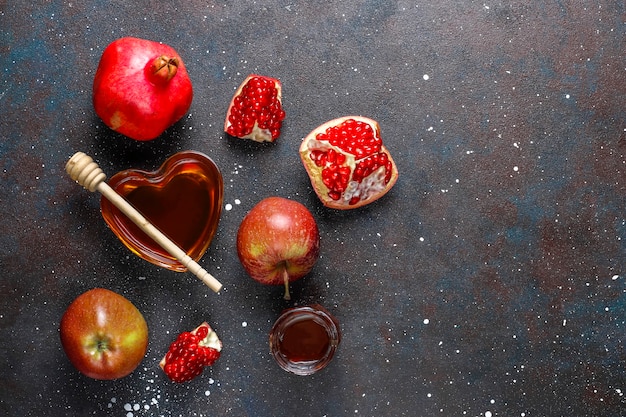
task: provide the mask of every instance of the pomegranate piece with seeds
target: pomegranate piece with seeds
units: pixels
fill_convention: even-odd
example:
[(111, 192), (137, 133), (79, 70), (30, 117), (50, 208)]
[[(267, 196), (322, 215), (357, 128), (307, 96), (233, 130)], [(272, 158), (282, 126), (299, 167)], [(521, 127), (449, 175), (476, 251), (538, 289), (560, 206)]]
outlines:
[(205, 322), (190, 332), (182, 332), (170, 346), (168, 351), (159, 364), (166, 374), (172, 381), (180, 383), (192, 380), (202, 373), (204, 367), (212, 365), (221, 355), (222, 344), (217, 335), (208, 324)]
[(386, 194), (394, 185), (398, 177), (398, 170), (389, 152), (383, 144), (378, 123), (371, 119), (360, 116), (347, 116), (326, 122), (312, 131), (303, 141), (300, 147), (300, 156), (310, 178), (313, 188), (324, 205), (336, 209), (353, 209), (370, 203)]
[(236, 91), (228, 108), (224, 126), (224, 131), (232, 136), (243, 139), (249, 139), (259, 142), (274, 142), (280, 134), (282, 122), (285, 117), (285, 113), (282, 107), (282, 89), (281, 82), (277, 79), (260, 75), (250, 74), (243, 82)]

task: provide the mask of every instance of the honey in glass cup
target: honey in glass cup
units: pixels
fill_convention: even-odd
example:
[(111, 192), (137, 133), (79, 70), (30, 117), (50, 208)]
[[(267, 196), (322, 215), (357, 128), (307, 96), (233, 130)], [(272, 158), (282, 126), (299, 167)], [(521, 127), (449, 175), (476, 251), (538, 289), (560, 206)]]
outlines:
[(326, 367), (331, 361), (340, 342), (341, 334), (338, 322), (329, 312), (320, 305), (315, 304), (307, 306), (289, 308), (283, 311), (271, 329), (269, 339), (270, 351), (279, 366), (289, 372), (299, 375), (310, 375)]

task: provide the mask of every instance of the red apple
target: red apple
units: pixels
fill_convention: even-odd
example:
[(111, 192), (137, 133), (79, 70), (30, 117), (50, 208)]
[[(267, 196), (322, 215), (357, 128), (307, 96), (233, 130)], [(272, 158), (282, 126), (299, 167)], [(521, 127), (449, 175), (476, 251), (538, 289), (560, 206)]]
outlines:
[(269, 285), (285, 285), (284, 299), (290, 300), (289, 283), (305, 276), (312, 268), (318, 259), (320, 241), (319, 232), (315, 219), (307, 208), (299, 202), (279, 197), (270, 197), (261, 201), (249, 211), (240, 224), (237, 236), (237, 250), (240, 261), (249, 275), (258, 282)]
[(128, 375), (139, 365), (146, 353), (148, 341), (148, 330), (146, 322), (140, 311), (126, 298), (112, 291), (101, 288), (95, 288), (80, 295), (72, 302), (63, 315), (60, 325), (60, 339), (65, 352), (71, 363), (82, 373), (91, 378), (105, 380), (117, 379)]

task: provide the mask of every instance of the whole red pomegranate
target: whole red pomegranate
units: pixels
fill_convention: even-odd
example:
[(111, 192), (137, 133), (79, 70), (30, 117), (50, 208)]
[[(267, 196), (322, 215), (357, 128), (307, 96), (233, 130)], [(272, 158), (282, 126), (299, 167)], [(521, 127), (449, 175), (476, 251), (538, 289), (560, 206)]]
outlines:
[(124, 37), (113, 42), (106, 47), (100, 60), (93, 83), (93, 102), (96, 113), (108, 127), (135, 140), (146, 141), (157, 137), (186, 114), (191, 104), (193, 95), (192, 85), (182, 59), (173, 48), (162, 43), (131, 37)]
[(277, 79), (260, 75), (250, 74), (242, 83), (235, 92), (227, 111), (224, 127), (224, 131), (232, 136), (243, 139), (249, 139), (259, 142), (274, 142), (280, 134), (282, 122), (285, 117), (285, 113), (282, 107), (282, 83)]
[(324, 205), (336, 209), (352, 209), (371, 203), (384, 195), (393, 187), (398, 177), (398, 170), (389, 152), (383, 144), (378, 123), (371, 119), (359, 116), (347, 116), (332, 120), (319, 126), (306, 136), (300, 147), (300, 156), (310, 178), (313, 188)]

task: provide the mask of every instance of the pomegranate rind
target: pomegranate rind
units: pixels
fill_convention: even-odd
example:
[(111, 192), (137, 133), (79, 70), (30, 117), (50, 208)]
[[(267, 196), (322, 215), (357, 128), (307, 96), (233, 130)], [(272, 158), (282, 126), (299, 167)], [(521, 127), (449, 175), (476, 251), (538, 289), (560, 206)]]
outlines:
[(365, 196), (359, 199), (356, 203), (350, 204), (351, 195), (359, 185), (351, 181), (350, 189), (346, 190), (338, 200), (332, 199), (329, 195), (330, 190), (324, 183), (322, 179), (322, 171), (325, 167), (319, 167), (311, 157), (311, 152), (316, 149), (321, 150), (332, 149), (346, 156), (344, 165), (349, 166), (352, 174), (358, 161), (353, 154), (348, 153), (336, 146), (324, 141), (317, 140), (317, 134), (326, 132), (331, 127), (340, 125), (347, 120), (351, 119), (369, 124), (378, 138), (380, 138), (380, 126), (375, 120), (361, 116), (343, 116), (329, 121), (317, 127), (304, 138), (299, 149), (300, 157), (310, 179), (313, 188), (323, 205), (330, 208), (341, 210), (349, 210), (358, 208), (376, 201), (387, 193), (395, 184), (398, 178), (398, 169), (390, 153), (383, 143), (379, 151), (386, 154), (388, 159), (391, 163), (391, 175), (389, 181), (385, 183), (379, 183), (380, 177), (386, 174), (384, 167), (380, 167), (361, 181), (361, 184), (369, 180), (369, 184), (375, 184), (375, 188), (366, 190)]
[[(193, 98), (193, 87), (183, 60), (174, 48), (166, 44), (133, 37), (123, 37), (112, 42), (104, 49), (94, 76), (92, 88), (92, 100), (95, 112), (110, 129), (137, 141), (149, 141), (155, 139), (177, 122), (189, 111)], [(150, 67), (155, 59), (162, 56), (176, 59), (178, 64), (175, 76), (157, 86), (150, 78), (145, 76), (146, 66)]]
[(232, 136), (242, 139), (249, 139), (260, 143), (265, 142), (273, 142), (277, 139), (272, 136), (270, 129), (266, 129), (260, 128), (256, 120), (251, 132), (245, 135), (237, 136), (232, 135), (229, 131), (232, 124), (230, 120), (231, 113), (234, 106), (235, 99), (241, 94), (243, 89), (253, 77), (258, 77), (273, 81), (277, 92), (277, 99), (282, 106), (282, 85), (279, 79), (255, 74), (249, 74), (239, 86), (235, 92), (229, 104), (224, 123), (224, 132)]
[[(199, 345), (211, 348), (221, 352), (223, 346), (217, 334), (211, 327), (207, 322), (203, 322), (203, 323), (190, 332), (195, 335), (201, 327), (208, 327), (208, 333), (206, 337), (200, 341)], [(163, 357), (159, 363), (160, 369), (164, 369), (166, 362), (167, 352)]]

